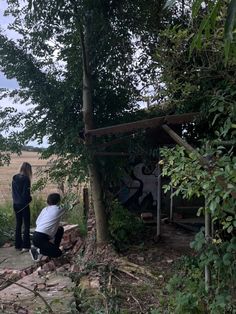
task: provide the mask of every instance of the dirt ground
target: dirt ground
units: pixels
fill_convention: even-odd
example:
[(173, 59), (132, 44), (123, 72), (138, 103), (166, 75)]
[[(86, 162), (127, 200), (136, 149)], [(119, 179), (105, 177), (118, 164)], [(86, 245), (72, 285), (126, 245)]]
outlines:
[[(156, 230), (156, 226), (147, 226), (141, 243), (132, 245), (127, 251), (120, 253), (118, 259), (116, 257), (112, 258), (108, 264), (104, 260), (99, 263), (97, 268), (91, 265), (92, 270), (88, 276), (92, 276), (91, 280), (96, 287), (96, 278), (99, 278), (99, 286), (100, 294), (96, 294), (96, 298), (93, 297), (93, 292), (82, 289), (77, 301), (79, 302), (80, 313), (138, 314), (158, 314), (162, 313), (173, 314), (167, 312), (159, 311), (166, 299), (165, 288), (166, 284), (175, 272), (175, 264), (181, 261), (181, 257), (194, 254), (190, 248), (190, 243), (194, 238), (194, 234), (179, 227), (173, 224), (163, 224), (159, 241), (155, 241)], [(112, 262), (116, 260), (120, 261), (117, 264)], [(103, 311), (99, 312), (102, 307)]]
[(184, 255), (191, 255), (190, 243), (194, 238), (194, 234), (190, 232), (171, 224), (164, 224), (162, 227), (162, 232), (160, 240), (158, 242), (154, 241), (156, 232), (155, 227), (147, 227), (145, 240), (142, 245), (132, 247), (123, 256), (129, 261), (139, 265), (150, 271), (156, 278), (153, 281), (153, 278), (148, 276), (143, 277), (139, 275), (135, 278), (130, 278), (126, 275), (121, 281), (117, 279), (116, 283), (119, 287), (119, 290), (122, 291), (123, 299), (123, 313), (150, 313), (151, 309), (155, 309), (159, 308), (160, 303), (164, 301), (164, 293), (163, 288), (174, 271), (174, 264)]
[[(173, 314), (161, 310), (168, 297), (165, 291), (166, 284), (170, 278), (176, 271), (175, 265), (179, 262), (184, 255), (192, 255), (193, 253), (189, 246), (194, 237), (194, 233), (185, 230), (174, 224), (161, 224), (161, 238), (156, 242), (156, 225), (146, 226), (142, 239), (137, 243), (135, 243), (124, 252), (116, 253), (113, 249), (106, 251), (109, 254), (102, 254), (101, 259), (97, 258), (97, 254), (87, 262), (85, 269), (81, 269), (80, 258), (82, 252), (78, 252), (72, 256), (71, 260), (67, 260), (65, 265), (69, 266), (70, 272), (67, 266), (62, 272), (62, 276), (71, 277), (76, 286), (74, 290), (74, 296), (76, 300), (76, 310), (72, 313), (96, 314)], [(22, 265), (26, 266), (24, 259), (31, 265), (30, 257), (26, 255), (22, 255)], [(1, 265), (2, 269), (6, 268), (5, 261), (7, 256), (3, 255)], [(6, 248), (1, 250), (2, 254), (6, 252), (12, 248)], [(16, 255), (17, 262), (19, 265), (19, 259)], [(13, 254), (9, 253), (13, 260)], [(52, 270), (56, 274), (58, 270)], [(9, 262), (6, 262), (9, 268)]]

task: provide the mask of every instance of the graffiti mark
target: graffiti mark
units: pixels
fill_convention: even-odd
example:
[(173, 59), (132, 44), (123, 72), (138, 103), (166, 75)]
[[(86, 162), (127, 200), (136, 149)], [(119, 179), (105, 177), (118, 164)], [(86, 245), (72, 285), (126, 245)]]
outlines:
[(124, 204), (131, 200), (137, 202), (140, 206), (146, 197), (151, 195), (152, 199), (152, 205), (156, 205), (157, 201), (157, 185), (158, 180), (157, 175), (158, 175), (157, 166), (150, 170), (146, 167), (144, 163), (139, 163), (133, 167), (132, 171), (130, 175), (128, 174), (124, 177), (122, 179), (123, 186), (119, 194), (119, 200)]

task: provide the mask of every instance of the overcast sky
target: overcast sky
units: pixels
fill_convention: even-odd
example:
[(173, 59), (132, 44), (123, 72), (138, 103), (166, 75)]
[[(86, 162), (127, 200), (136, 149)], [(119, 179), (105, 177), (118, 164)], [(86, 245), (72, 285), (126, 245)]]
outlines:
[[(5, 0), (0, 0), (0, 26), (6, 33), (6, 34), (12, 38), (14, 38), (14, 33), (11, 31), (7, 30), (7, 25), (13, 20), (9, 17), (4, 16), (4, 11), (6, 8), (7, 7), (6, 2)], [(0, 72), (0, 87), (3, 88), (11, 88), (13, 89), (18, 87), (17, 81), (15, 80), (7, 80), (2, 72)]]

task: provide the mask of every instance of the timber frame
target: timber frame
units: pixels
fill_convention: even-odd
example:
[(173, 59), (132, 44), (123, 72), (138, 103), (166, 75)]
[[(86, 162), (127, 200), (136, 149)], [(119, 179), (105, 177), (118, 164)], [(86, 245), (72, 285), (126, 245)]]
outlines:
[[(188, 123), (193, 123), (195, 119), (199, 117), (199, 112), (192, 112), (188, 113), (176, 115), (169, 115), (147, 119), (121, 124), (111, 126), (102, 128), (86, 130), (85, 134), (85, 138), (98, 137), (109, 135), (128, 133), (133, 133), (140, 130), (145, 129), (152, 129), (157, 128), (162, 129), (178, 144), (182, 145), (182, 143), (175, 139), (180, 138), (172, 129), (168, 129), (168, 125), (180, 125)], [(157, 203), (157, 225), (156, 238), (159, 239), (161, 232), (161, 209), (160, 205), (161, 185), (161, 171), (159, 163), (157, 164), (158, 170), (158, 182), (157, 197), (159, 200)], [(95, 156), (119, 156), (123, 157), (125, 156), (129, 156), (129, 154), (125, 152), (95, 152)], [(122, 139), (117, 139), (110, 142), (101, 145), (104, 148), (114, 143), (118, 143)], [(171, 133), (170, 135), (170, 130), (175, 133), (176, 137)], [(172, 207), (169, 212), (173, 212)], [(192, 147), (186, 143), (187, 146)], [(170, 203), (173, 204), (173, 202)]]
[[(143, 129), (151, 129), (159, 127), (159, 128), (164, 130), (175, 142), (177, 144), (184, 147), (188, 153), (195, 152), (198, 158), (200, 164), (210, 173), (214, 170), (214, 166), (212, 166), (206, 158), (202, 156), (188, 143), (177, 134), (169, 125), (183, 124), (188, 123), (194, 122), (195, 119), (199, 117), (199, 112), (193, 112), (191, 113), (187, 113), (180, 115), (169, 115), (127, 123), (115, 125), (108, 127), (101, 128), (88, 130), (85, 134), (86, 137), (95, 136), (93, 137), (98, 137), (110, 134), (115, 134), (132, 132), (137, 131)], [(211, 223), (211, 217), (210, 213), (206, 212), (205, 215), (205, 241), (208, 246), (209, 240), (212, 236)], [(236, 199), (236, 192), (228, 189), (227, 183), (220, 175), (216, 179), (223, 189), (228, 192)], [(211, 272), (208, 266), (206, 264), (205, 269), (205, 290), (208, 291), (211, 281)], [(161, 233), (160, 226), (160, 216), (161, 210), (160, 205), (160, 201), (158, 201), (157, 208), (157, 231), (156, 235), (157, 239), (159, 238)], [(158, 180), (158, 198), (160, 198), (161, 172), (159, 162), (158, 164), (158, 173), (159, 171)], [(121, 156), (126, 156), (129, 154), (123, 153), (118, 153)], [(99, 156), (105, 156), (106, 152), (101, 152)], [(117, 153), (107, 153), (111, 156), (117, 155)], [(103, 147), (109, 146), (109, 143), (105, 143)], [(172, 198), (171, 196), (171, 203), (170, 207), (174, 206), (173, 205)], [(173, 212), (172, 208), (169, 209), (171, 214)], [(116, 143), (120, 140), (115, 140)]]

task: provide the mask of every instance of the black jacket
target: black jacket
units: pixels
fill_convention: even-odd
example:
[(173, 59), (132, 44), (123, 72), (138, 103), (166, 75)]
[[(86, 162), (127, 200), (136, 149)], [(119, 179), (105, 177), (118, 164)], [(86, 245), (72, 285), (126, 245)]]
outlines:
[(27, 205), (31, 202), (32, 198), (30, 194), (30, 179), (26, 176), (22, 174), (17, 174), (13, 176), (12, 183), (12, 192), (13, 204), (16, 205), (20, 205), (23, 207)]

